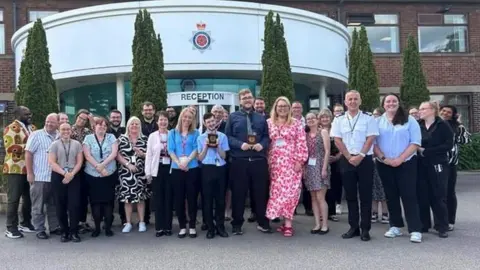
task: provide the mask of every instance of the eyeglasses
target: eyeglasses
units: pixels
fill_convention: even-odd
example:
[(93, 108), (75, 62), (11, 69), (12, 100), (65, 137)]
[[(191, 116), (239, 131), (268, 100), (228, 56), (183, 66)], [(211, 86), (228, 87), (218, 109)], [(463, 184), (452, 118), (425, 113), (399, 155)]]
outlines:
[(245, 96), (247, 97), (242, 97), (241, 99), (242, 101), (247, 100), (251, 100), (254, 98), (251, 96)]
[(288, 108), (291, 106), (287, 105), (278, 105), (275, 107), (280, 108)]

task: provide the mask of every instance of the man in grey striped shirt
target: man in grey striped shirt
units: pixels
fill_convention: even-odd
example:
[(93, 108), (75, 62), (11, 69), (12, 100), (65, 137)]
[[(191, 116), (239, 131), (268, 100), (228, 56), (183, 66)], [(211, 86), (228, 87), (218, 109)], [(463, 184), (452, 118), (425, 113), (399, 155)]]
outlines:
[(54, 230), (58, 227), (58, 223), (51, 184), (51, 168), (48, 162), (48, 150), (53, 142), (57, 139), (58, 131), (57, 133), (59, 118), (57, 113), (53, 113), (46, 116), (45, 125), (43, 129), (33, 132), (28, 139), (26, 146), (26, 157), (27, 179), (30, 184), (30, 194), (32, 202), (32, 223), (37, 232), (37, 238), (42, 239), (49, 239), (46, 232), (44, 206), (46, 207), (48, 222), (50, 230)]

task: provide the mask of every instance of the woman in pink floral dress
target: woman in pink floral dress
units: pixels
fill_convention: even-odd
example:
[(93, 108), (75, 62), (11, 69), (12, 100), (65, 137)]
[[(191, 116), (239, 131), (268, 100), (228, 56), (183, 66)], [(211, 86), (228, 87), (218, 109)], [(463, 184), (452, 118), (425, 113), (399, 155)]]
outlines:
[(273, 106), (270, 117), (267, 121), (269, 130), (269, 136), (271, 140), (268, 156), (271, 183), (270, 188), (270, 196), (267, 206), (266, 217), (272, 220), (279, 217), (283, 217), (285, 223), (277, 230), (287, 237), (293, 236), (292, 221), (293, 217), (301, 192), (303, 167), (307, 159), (308, 155), (305, 132), (300, 121), (292, 118), (291, 111), (291, 105), (289, 101), (286, 97), (278, 97)]

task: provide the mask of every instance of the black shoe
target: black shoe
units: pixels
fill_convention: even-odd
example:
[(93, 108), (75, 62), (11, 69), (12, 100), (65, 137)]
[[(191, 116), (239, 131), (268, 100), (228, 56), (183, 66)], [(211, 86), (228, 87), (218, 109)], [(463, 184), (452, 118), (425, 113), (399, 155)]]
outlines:
[(448, 233), (446, 232), (439, 232), (438, 234), (440, 238), (448, 238)]
[(313, 211), (314, 210), (309, 209), (307, 210), (305, 210), (305, 214), (308, 216), (314, 216)]
[(70, 238), (72, 242), (77, 243), (81, 242), (81, 239), (77, 233), (73, 233), (75, 234), (71, 234)]
[(155, 235), (156, 237), (160, 237), (165, 235), (165, 232), (161, 230), (159, 231), (157, 231)]
[(201, 226), (201, 230), (204, 231), (208, 230), (208, 228), (207, 224), (203, 223)]
[(271, 221), (275, 223), (280, 223), (281, 221), (281, 219), (280, 218), (276, 218)]
[(5, 236), (8, 238), (12, 239), (16, 239), (24, 237), (24, 235), (17, 229), (7, 229), (5, 233)]
[(215, 236), (215, 232), (211, 230), (208, 230), (207, 235), (206, 233), (206, 238), (209, 239), (213, 239)]
[(172, 236), (172, 231), (170, 230), (165, 230), (164, 233), (165, 236)]
[(348, 231), (342, 235), (342, 238), (345, 239), (349, 239), (355, 237), (360, 236), (360, 232), (359, 229), (354, 229), (350, 228), (349, 231)]
[(63, 233), (61, 236), (61, 242), (63, 243), (68, 242), (70, 241), (70, 237), (68, 233)]
[(232, 230), (232, 234), (235, 235), (243, 235), (243, 232), (241, 227), (233, 227)]
[(256, 216), (253, 212), (247, 220), (250, 224), (251, 223), (258, 221), (257, 220)]
[(361, 240), (364, 241), (370, 241), (371, 239), (370, 235), (368, 231), (362, 231), (361, 236)]
[(62, 235), (62, 229), (61, 231), (60, 227), (55, 228), (54, 230), (50, 231), (50, 235), (60, 235), (58, 236)]
[(263, 233), (269, 234), (273, 232), (272, 231), (270, 227), (265, 227), (258, 225), (257, 227), (257, 231), (258, 230)]
[(195, 229), (193, 228), (191, 229), (189, 229), (189, 237), (191, 238), (195, 238), (197, 237), (197, 233)]
[(100, 230), (96, 229), (92, 232), (91, 237), (95, 238), (99, 236), (100, 234)]
[(93, 232), (95, 230), (87, 223), (83, 223), (78, 226), (78, 230), (80, 234), (84, 234), (89, 232)]
[(110, 229), (105, 229), (105, 235), (108, 237), (112, 237), (114, 234), (114, 232)]
[(320, 232), (321, 228), (317, 229), (313, 229), (309, 232), (312, 234), (318, 234)]
[(327, 230), (322, 230), (320, 229), (318, 233), (320, 235), (324, 235), (328, 233), (329, 232), (329, 228), (325, 229)]
[(18, 231), (26, 233), (32, 233), (36, 232), (35, 227), (30, 223), (23, 223), (19, 225), (18, 226)]
[(228, 233), (226, 232), (224, 227), (217, 227), (216, 232), (220, 237), (224, 238), (229, 237)]
[(181, 230), (178, 234), (178, 238), (185, 238), (187, 233), (186, 234), (186, 229), (182, 229), (185, 231), (182, 233)]
[(45, 240), (49, 238), (49, 236), (45, 233), (47, 232), (43, 231), (38, 233), (37, 232), (36, 236), (38, 239)]

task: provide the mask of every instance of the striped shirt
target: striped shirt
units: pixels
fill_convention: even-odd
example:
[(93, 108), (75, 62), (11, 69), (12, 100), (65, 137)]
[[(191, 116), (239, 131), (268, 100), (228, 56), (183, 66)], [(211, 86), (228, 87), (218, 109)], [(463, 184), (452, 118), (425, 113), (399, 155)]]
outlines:
[(458, 165), (459, 159), (459, 157), (460, 145), (467, 144), (471, 141), (471, 135), (462, 124), (458, 124), (457, 130), (454, 130), (454, 143), (453, 147), (449, 153), (448, 152), (449, 160), (449, 164), (454, 165)]
[(33, 172), (35, 177), (35, 181), (42, 182), (50, 182), (51, 174), (51, 168), (48, 162), (48, 150), (53, 142), (57, 139), (58, 135), (57, 131), (53, 134), (49, 134), (45, 129), (41, 129), (33, 132), (29, 137), (25, 149), (33, 155)]

